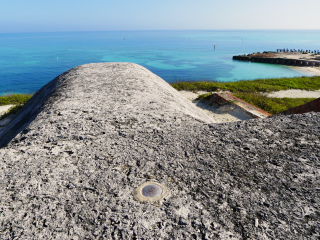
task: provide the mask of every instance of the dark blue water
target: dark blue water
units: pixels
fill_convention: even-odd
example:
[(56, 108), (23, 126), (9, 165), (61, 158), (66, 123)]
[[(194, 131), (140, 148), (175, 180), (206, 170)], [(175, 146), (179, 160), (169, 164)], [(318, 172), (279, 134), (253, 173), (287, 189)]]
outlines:
[(0, 94), (12, 92), (32, 93), (57, 76), (67, 70), (81, 64), (99, 62), (132, 62), (140, 64), (161, 77), (168, 82), (179, 80), (199, 80), (228, 81), (251, 80), (261, 78), (303, 76), (303, 74), (284, 66), (268, 64), (241, 62), (232, 60), (233, 55), (245, 54), (254, 52), (273, 51), (279, 48), (312, 49), (320, 49), (320, 31), (269, 31), (127, 31), (93, 32), (45, 33), (0, 34)]

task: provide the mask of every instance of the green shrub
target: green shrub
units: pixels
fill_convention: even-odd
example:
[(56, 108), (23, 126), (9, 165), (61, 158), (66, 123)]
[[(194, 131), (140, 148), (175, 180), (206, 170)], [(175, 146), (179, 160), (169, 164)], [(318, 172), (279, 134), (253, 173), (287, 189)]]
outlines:
[(286, 110), (297, 106), (302, 105), (315, 99), (316, 98), (270, 98), (260, 94), (256, 93), (248, 93), (236, 92), (238, 93), (233, 93), (233, 95), (269, 113), (274, 114), (279, 113)]
[(250, 81), (226, 82), (218, 82), (200, 81), (176, 82), (171, 84), (171, 86), (178, 90), (201, 91), (199, 90), (210, 91), (217, 91), (218, 89), (231, 91), (232, 92), (268, 92), (284, 90), (293, 89), (312, 90), (316, 90), (320, 89), (320, 76), (316, 76), (314, 77), (307, 77), (289, 78), (267, 79), (261, 79)]
[(196, 99), (196, 100), (205, 101), (209, 101), (210, 98), (212, 94), (211, 93), (208, 93), (199, 95), (198, 96)]
[(8, 95), (0, 96), (0, 106), (7, 105), (15, 105), (22, 104), (22, 105), (26, 103), (32, 96), (31, 94), (12, 94)]
[(0, 120), (5, 118), (12, 114), (14, 114), (18, 112), (22, 107), (32, 96), (31, 94), (12, 94), (8, 95), (0, 96), (0, 106), (9, 105), (15, 105), (10, 108), (9, 108), (7, 112), (0, 117)]
[[(279, 113), (286, 110), (297, 106), (302, 105), (315, 99), (316, 98), (270, 98), (263, 95), (259, 93), (245, 92), (234, 92), (233, 95), (269, 113), (274, 114)], [(208, 94), (204, 94), (197, 96), (199, 97), (195, 100), (205, 101), (209, 101), (211, 96), (211, 93), (206, 93)]]

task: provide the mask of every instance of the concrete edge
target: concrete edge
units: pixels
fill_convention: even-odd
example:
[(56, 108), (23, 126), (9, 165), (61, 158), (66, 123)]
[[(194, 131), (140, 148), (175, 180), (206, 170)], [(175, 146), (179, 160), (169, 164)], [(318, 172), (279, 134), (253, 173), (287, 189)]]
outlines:
[(227, 92), (220, 92), (218, 93), (213, 93), (209, 101), (214, 104), (222, 105), (227, 104), (233, 104), (237, 106), (244, 112), (250, 116), (254, 118), (264, 118), (272, 116), (273, 115), (263, 110), (244, 101), (232, 95), (231, 93)]

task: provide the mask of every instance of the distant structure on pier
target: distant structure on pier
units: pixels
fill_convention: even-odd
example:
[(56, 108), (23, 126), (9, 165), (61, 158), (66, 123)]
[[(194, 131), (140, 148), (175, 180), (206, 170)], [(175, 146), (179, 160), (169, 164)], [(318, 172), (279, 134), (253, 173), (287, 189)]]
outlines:
[(277, 52), (296, 52), (305, 53), (309, 53), (320, 54), (320, 50), (305, 50), (301, 49), (295, 50), (297, 49), (290, 49), (290, 51), (287, 47), (287, 49), (283, 48), (285, 49), (277, 49)]

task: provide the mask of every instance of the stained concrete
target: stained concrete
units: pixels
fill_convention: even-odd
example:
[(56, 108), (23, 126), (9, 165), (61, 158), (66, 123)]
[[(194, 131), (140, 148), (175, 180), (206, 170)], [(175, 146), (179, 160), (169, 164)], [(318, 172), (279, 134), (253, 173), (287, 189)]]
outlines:
[[(211, 123), (207, 117), (162, 80), (141, 66), (127, 63), (102, 63), (79, 66), (63, 74), (38, 91), (11, 123), (0, 134), (0, 239), (203, 239), (291, 239), (318, 238), (320, 230), (320, 113), (311, 113), (221, 124)], [(158, 182), (167, 187), (167, 196), (157, 205), (136, 201), (132, 193), (138, 186), (148, 181)]]

